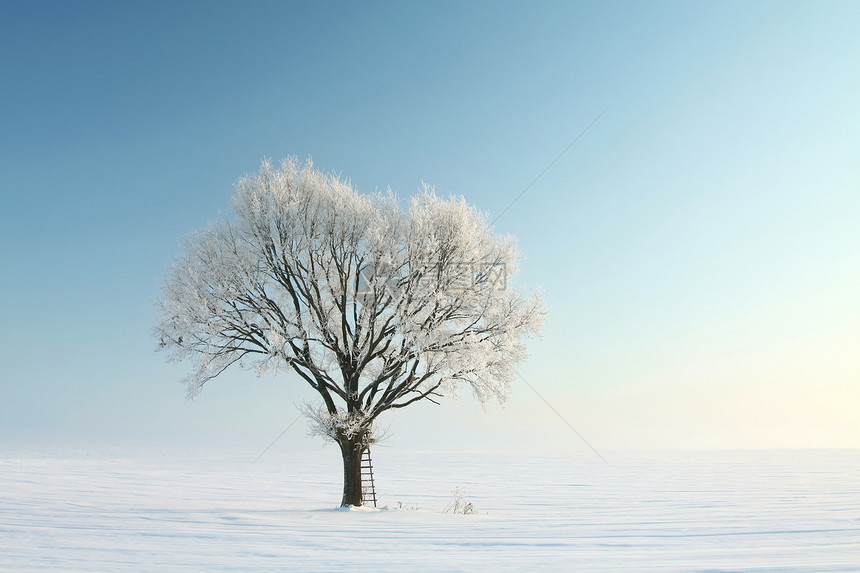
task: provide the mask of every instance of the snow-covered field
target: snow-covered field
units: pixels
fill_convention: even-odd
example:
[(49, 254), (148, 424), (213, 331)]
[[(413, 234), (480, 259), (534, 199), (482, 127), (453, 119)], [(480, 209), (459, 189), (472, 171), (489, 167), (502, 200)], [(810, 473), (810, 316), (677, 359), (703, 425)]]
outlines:
[[(610, 454), (611, 466), (587, 457), (434, 452), (408, 453), (392, 448), (376, 448), (374, 458), (381, 511), (346, 511), (334, 509), (340, 497), (340, 468), (336, 449), (297, 453), (272, 452), (254, 464), (253, 456), (83, 452), (45, 455), (0, 453), (0, 570), (171, 571), (407, 571), (411, 570), (480, 571), (540, 570), (719, 571), (860, 571), (860, 450)], [(454, 487), (460, 486), (479, 513), (471, 515), (442, 514)]]

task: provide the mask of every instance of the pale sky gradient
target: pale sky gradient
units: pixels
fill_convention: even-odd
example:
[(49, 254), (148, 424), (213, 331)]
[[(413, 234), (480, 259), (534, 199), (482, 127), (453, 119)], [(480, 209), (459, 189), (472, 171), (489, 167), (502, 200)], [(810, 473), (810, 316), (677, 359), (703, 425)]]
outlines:
[[(6, 2), (0, 17), (0, 445), (242, 441), (260, 450), (296, 416), (295, 404), (313, 396), (294, 376), (261, 380), (238, 370), (210, 383), (197, 401), (185, 402), (181, 380), (189, 366), (166, 363), (151, 335), (160, 283), (185, 234), (229, 213), (232, 183), (267, 156), (277, 160), (293, 152), (262, 120), (263, 116), (302, 156), (352, 179), (361, 191), (390, 186), (404, 198), (417, 191), (422, 180), (498, 214), (603, 110), (607, 112), (496, 224), (497, 231), (516, 235), (527, 258), (515, 284), (545, 289), (550, 311), (543, 339), (531, 342), (532, 358), (520, 371), (597, 449), (662, 448), (860, 447), (860, 63), (860, 2), (566, 2), (550, 3), (181, 3), (96, 3)], [(459, 407), (425, 405), (388, 416), (396, 447), (475, 448), (526, 447), (589, 455), (589, 450), (524, 384), (516, 382), (507, 408), (492, 407), (485, 415), (465, 396)], [(308, 443), (300, 422), (277, 447), (302, 447)]]

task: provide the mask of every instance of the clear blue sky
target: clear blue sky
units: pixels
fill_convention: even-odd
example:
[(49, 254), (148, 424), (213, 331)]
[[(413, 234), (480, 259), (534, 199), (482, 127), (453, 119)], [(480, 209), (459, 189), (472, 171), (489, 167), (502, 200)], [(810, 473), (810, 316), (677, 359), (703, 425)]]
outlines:
[[(211, 384), (198, 400), (186, 403), (180, 381), (188, 367), (164, 362), (151, 337), (160, 282), (185, 233), (229, 214), (232, 183), (266, 157), (312, 156), (317, 166), (341, 173), (363, 190), (389, 186), (405, 197), (415, 192), (423, 180), (498, 214), (601, 112), (607, 112), (496, 224), (498, 231), (518, 235), (526, 259), (517, 284), (543, 287), (551, 310), (543, 339), (535, 342), (522, 374), (598, 448), (860, 447), (860, 86), (860, 4), (853, 2), (630, 2), (573, 3), (180, 3), (5, 2), (0, 12), (0, 444), (226, 440), (239, 437), (264, 445), (296, 416), (293, 404), (311, 396), (293, 378), (259, 380), (237, 371)], [(483, 414), (469, 401), (390, 416), (395, 445), (440, 447), (532, 444), (579, 453), (588, 451), (527, 387), (516, 383), (509, 406)], [(305, 441), (299, 425), (284, 440)]]

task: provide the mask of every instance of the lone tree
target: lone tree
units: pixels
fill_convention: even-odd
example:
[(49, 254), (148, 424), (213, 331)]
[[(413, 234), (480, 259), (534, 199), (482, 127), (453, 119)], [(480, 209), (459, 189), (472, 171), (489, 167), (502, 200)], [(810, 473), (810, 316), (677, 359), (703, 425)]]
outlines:
[(307, 408), (316, 431), (338, 443), (343, 457), (344, 477), (342, 505), (362, 505), (361, 456), (374, 440), (374, 423), (383, 412), (454, 393), (458, 385), (467, 384), (483, 405), (489, 398), (506, 399), (515, 365), (525, 357), (524, 336), (538, 332), (543, 315), (540, 297), (516, 293), (506, 280), (516, 271), (518, 256), (513, 237), (493, 234), (486, 216), (460, 198), (442, 199), (426, 186), (405, 212), (392, 192), (360, 195), (349, 182), (289, 158), (279, 169), (264, 161), (258, 174), (243, 177), (235, 186), (235, 221), (215, 224), (191, 236), (167, 277), (160, 303), (162, 317), (156, 332), (161, 348), (172, 351), (171, 359), (193, 359), (195, 368), (186, 380), (190, 397), (235, 362), (262, 372), (290, 368), (319, 394), (322, 405)]

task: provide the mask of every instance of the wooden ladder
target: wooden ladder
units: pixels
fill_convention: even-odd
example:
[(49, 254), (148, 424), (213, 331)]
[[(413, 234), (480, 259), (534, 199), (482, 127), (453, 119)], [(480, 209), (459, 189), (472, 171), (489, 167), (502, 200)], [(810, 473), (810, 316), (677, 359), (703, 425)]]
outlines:
[(377, 499), (376, 495), (371, 456), (369, 447), (363, 451), (361, 462), (362, 497), (364, 502), (368, 502), (372, 500), (375, 509), (377, 506)]

